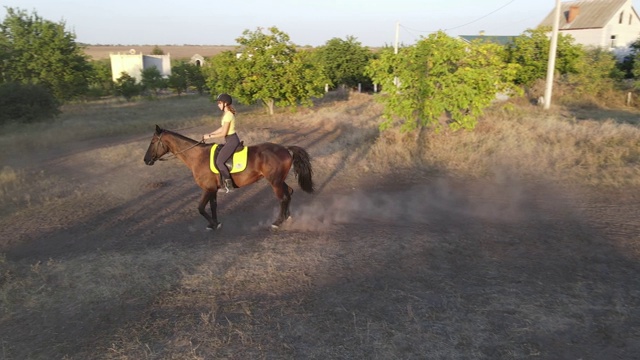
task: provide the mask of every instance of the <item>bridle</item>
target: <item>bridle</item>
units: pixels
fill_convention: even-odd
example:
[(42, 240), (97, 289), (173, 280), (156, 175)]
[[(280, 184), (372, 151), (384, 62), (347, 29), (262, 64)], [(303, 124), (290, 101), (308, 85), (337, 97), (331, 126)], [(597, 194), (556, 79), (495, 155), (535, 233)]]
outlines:
[(177, 155), (187, 151), (201, 144), (204, 144), (204, 140), (202, 140), (185, 149), (179, 151), (171, 154), (171, 157), (165, 158), (161, 158), (167, 153), (171, 151), (168, 151), (166, 145), (162, 142), (161, 138), (164, 133), (164, 131), (159, 134), (158, 136), (158, 140), (155, 142), (154, 155), (155, 158), (155, 154), (158, 154), (158, 147), (161, 143), (163, 150), (167, 150), (163, 155), (153, 160), (156, 161), (165, 161), (177, 158)]

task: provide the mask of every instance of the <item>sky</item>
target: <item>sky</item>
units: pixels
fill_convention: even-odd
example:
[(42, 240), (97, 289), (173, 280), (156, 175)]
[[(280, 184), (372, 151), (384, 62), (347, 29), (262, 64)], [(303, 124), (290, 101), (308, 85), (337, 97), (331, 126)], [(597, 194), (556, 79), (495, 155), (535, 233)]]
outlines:
[[(37, 13), (41, 18), (55, 22), (64, 22), (66, 30), (75, 33), (77, 42), (94, 45), (237, 45), (236, 39), (246, 30), (253, 31), (274, 26), (288, 35), (294, 44), (302, 46), (319, 46), (334, 38), (346, 39), (348, 35), (354, 37), (364, 46), (375, 47), (395, 44), (397, 31), (399, 43), (409, 45), (435, 31), (442, 30), (451, 35), (476, 35), (483, 31), (487, 35), (518, 35), (530, 28), (536, 27), (555, 6), (555, 0), (333, 0), (315, 1), (299, 0), (237, 0), (233, 1), (199, 0), (180, 1), (176, 0), (119, 0), (99, 1), (77, 0), (2, 0), (0, 14), (5, 19), (7, 7)], [(634, 7), (640, 4), (640, 0), (633, 0)]]

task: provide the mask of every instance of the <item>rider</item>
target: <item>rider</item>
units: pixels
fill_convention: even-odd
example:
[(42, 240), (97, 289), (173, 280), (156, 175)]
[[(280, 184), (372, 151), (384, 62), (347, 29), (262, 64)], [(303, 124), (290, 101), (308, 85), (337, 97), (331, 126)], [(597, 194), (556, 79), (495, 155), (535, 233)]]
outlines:
[(225, 142), (220, 149), (217, 157), (215, 163), (220, 173), (222, 184), (224, 184), (227, 193), (233, 190), (234, 185), (230, 175), (229, 169), (226, 167), (225, 163), (233, 154), (240, 142), (239, 138), (236, 132), (236, 124), (235, 117), (236, 111), (232, 104), (232, 99), (230, 95), (223, 93), (218, 96), (216, 100), (219, 109), (224, 112), (221, 122), (221, 127), (214, 131), (203, 135), (203, 140), (218, 137), (224, 137)]

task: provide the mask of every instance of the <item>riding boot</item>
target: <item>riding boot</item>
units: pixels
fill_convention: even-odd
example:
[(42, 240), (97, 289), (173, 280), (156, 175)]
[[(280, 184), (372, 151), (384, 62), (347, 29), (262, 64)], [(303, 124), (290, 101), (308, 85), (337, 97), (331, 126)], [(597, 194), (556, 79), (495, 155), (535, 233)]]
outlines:
[(228, 178), (224, 180), (224, 183), (227, 194), (228, 193), (232, 191), (233, 191), (234, 187), (232, 179)]

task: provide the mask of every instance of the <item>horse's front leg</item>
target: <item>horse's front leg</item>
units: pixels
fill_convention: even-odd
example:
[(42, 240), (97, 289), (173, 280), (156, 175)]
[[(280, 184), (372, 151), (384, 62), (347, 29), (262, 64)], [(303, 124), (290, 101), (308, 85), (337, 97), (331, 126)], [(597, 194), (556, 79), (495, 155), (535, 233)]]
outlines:
[[(217, 196), (216, 192), (212, 192), (204, 190), (199, 202), (198, 211), (210, 223), (206, 226), (208, 230), (212, 230), (219, 229), (222, 224), (218, 223), (217, 218)], [(208, 202), (211, 210), (211, 215), (207, 214), (206, 207)]]

